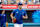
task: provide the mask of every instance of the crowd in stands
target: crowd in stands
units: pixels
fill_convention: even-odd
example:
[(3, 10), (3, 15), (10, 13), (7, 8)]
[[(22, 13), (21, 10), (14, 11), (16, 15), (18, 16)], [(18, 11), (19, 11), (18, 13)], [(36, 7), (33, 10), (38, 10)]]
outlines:
[(40, 5), (40, 0), (0, 0), (0, 4), (9, 4), (7, 5), (13, 4), (18, 5), (16, 4), (21, 3), (27, 5)]

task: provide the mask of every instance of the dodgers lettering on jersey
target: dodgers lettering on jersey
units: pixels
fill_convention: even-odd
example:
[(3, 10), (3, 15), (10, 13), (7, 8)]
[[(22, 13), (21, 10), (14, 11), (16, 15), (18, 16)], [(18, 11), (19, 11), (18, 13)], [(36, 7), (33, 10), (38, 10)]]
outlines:
[(15, 12), (15, 18), (17, 19), (16, 23), (21, 24), (23, 23), (23, 18), (21, 17), (25, 15), (26, 16), (27, 15), (26, 11), (22, 9), (22, 10), (17, 9), (12, 12), (14, 14)]
[(0, 22), (3, 23), (7, 22), (7, 18), (6, 14), (2, 15), (1, 13), (0, 15)]

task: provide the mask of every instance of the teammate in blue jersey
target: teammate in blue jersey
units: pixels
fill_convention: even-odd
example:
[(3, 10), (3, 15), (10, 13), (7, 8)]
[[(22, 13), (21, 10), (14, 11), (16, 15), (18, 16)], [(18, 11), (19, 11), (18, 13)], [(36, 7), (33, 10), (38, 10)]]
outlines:
[(5, 11), (4, 9), (0, 15), (0, 23), (1, 27), (3, 27), (1, 26), (5, 27), (5, 23), (7, 23), (7, 17), (5, 13)]
[(14, 16), (13, 18), (14, 12), (15, 14), (16, 22), (14, 23), (14, 27), (23, 27), (23, 23), (22, 25), (23, 21), (23, 19), (28, 19), (28, 17), (26, 11), (22, 9), (22, 4), (18, 4), (19, 9), (13, 10), (13, 11), (10, 16), (11, 16), (12, 20), (13, 23), (13, 20)]

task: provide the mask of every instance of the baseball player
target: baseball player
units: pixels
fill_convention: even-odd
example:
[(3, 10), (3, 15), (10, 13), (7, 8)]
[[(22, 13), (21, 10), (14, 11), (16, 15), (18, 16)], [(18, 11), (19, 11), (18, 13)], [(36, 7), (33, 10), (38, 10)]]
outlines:
[[(22, 9), (22, 4), (20, 4), (22, 3), (18, 4), (18, 9), (14, 10), (13, 11), (10, 16), (11, 16), (12, 20), (13, 24), (14, 22), (14, 27), (23, 27), (23, 19), (28, 19), (28, 17), (26, 11)], [(13, 14), (15, 17), (14, 19)], [(14, 14), (14, 13), (15, 13), (16, 14)]]
[(7, 23), (7, 17), (5, 13), (5, 11), (4, 9), (0, 15), (0, 23), (1, 27), (3, 27), (1, 26), (5, 27), (5, 23)]

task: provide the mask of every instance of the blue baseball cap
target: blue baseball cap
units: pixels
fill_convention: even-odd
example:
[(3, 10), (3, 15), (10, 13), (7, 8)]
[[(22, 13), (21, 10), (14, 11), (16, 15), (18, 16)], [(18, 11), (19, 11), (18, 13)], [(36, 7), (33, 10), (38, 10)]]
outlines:
[(18, 3), (18, 5), (24, 5), (22, 3)]

